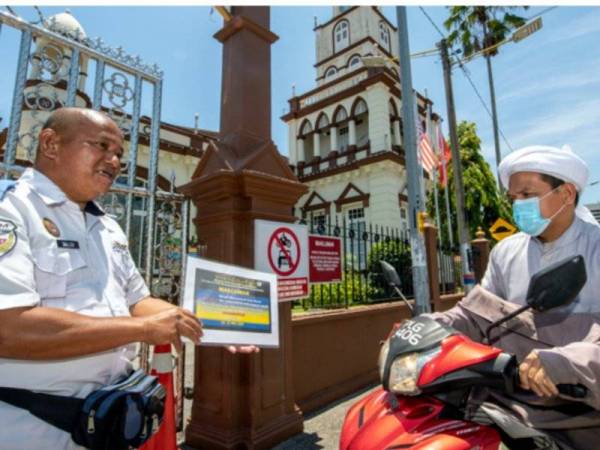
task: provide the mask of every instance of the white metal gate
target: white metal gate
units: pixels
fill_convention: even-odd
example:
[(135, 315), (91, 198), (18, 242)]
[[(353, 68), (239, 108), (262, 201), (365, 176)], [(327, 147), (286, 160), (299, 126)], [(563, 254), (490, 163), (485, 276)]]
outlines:
[[(38, 135), (45, 120), (52, 111), (64, 106), (86, 106), (103, 111), (114, 119), (124, 134), (129, 157), (123, 172), (109, 193), (99, 200), (105, 210), (119, 221), (129, 238), (132, 254), (154, 295), (178, 304), (187, 249), (189, 220), (188, 215), (189, 202), (181, 194), (157, 190), (157, 177), (163, 74), (156, 65), (151, 66), (144, 63), (139, 56), (130, 56), (121, 47), (111, 48), (100, 39), (90, 39), (79, 29), (65, 29), (54, 17), (43, 23), (31, 23), (7, 12), (0, 12), (0, 40), (4, 26), (21, 33), (6, 143), (0, 158), (0, 178), (16, 178), (34, 161)], [(143, 181), (137, 174), (140, 138), (149, 143), (147, 178)], [(176, 392), (181, 420), (183, 380), (183, 361), (179, 360)], [(150, 91), (151, 112), (149, 121), (141, 121), (144, 88)], [(140, 365), (148, 369), (148, 347), (143, 345), (140, 354)], [(88, 67), (94, 66), (93, 83), (88, 83)], [(1, 61), (6, 71), (10, 62)]]

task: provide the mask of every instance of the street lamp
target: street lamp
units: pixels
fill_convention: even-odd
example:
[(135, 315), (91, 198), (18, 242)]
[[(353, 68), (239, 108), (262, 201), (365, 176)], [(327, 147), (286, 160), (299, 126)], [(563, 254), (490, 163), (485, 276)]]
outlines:
[(511, 40), (516, 43), (525, 38), (538, 31), (542, 28), (542, 19), (543, 18), (539, 17), (534, 20), (522, 26), (515, 31), (512, 36)]

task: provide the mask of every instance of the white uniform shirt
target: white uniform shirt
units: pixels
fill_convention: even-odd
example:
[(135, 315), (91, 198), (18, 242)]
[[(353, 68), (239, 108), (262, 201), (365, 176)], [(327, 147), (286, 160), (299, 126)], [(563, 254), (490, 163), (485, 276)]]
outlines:
[(481, 283), (484, 288), (502, 298), (518, 304), (524, 305), (530, 280), (535, 273), (548, 266), (567, 257), (580, 255), (584, 257), (587, 275), (587, 282), (573, 303), (563, 308), (573, 313), (579, 313), (600, 312), (600, 227), (575, 217), (574, 222), (556, 241), (544, 243), (538, 239), (522, 232), (516, 234), (503, 240), (493, 248), (485, 275)]
[[(83, 213), (77, 204), (69, 200), (63, 192), (43, 174), (28, 168), (15, 185), (0, 202), (0, 309), (34, 306), (59, 308), (85, 315), (100, 317), (128, 316), (130, 306), (150, 294), (129, 253), (126, 237), (118, 224), (90, 201)], [(83, 397), (104, 384), (111, 383), (126, 372), (134, 355), (135, 345), (83, 357), (49, 361), (29, 361), (0, 358), (0, 386), (30, 389), (51, 394)], [(68, 434), (31, 415), (28, 411), (13, 407), (0, 400), (0, 450), (78, 449)]]

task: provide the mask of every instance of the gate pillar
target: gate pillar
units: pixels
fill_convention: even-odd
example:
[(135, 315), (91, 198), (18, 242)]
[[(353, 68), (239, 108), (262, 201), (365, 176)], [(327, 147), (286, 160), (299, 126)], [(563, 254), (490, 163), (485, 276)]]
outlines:
[[(206, 258), (252, 268), (254, 264), (254, 219), (294, 222), (293, 206), (306, 189), (297, 179), (271, 140), (270, 87), (270, 46), (277, 38), (269, 29), (269, 7), (232, 7), (232, 17), (215, 36), (223, 45), (223, 62), (220, 139), (206, 149), (189, 183), (181, 187), (179, 191), (191, 197), (198, 211), (194, 221), (201, 244), (206, 245)], [(194, 395), (191, 420), (186, 429), (186, 445), (198, 449), (266, 449), (302, 431), (302, 414), (294, 403), (291, 360), (291, 307), (289, 303), (279, 305), (280, 345), (279, 349), (262, 349), (260, 353), (249, 355), (231, 354), (221, 347), (196, 347)]]

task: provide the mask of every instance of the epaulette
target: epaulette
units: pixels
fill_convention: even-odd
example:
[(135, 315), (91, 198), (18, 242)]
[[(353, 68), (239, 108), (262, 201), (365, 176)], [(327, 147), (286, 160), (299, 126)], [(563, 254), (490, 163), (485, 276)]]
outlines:
[(3, 199), (7, 192), (13, 189), (14, 189), (15, 185), (16, 185), (17, 181), (13, 180), (0, 180), (0, 201), (3, 200)]

